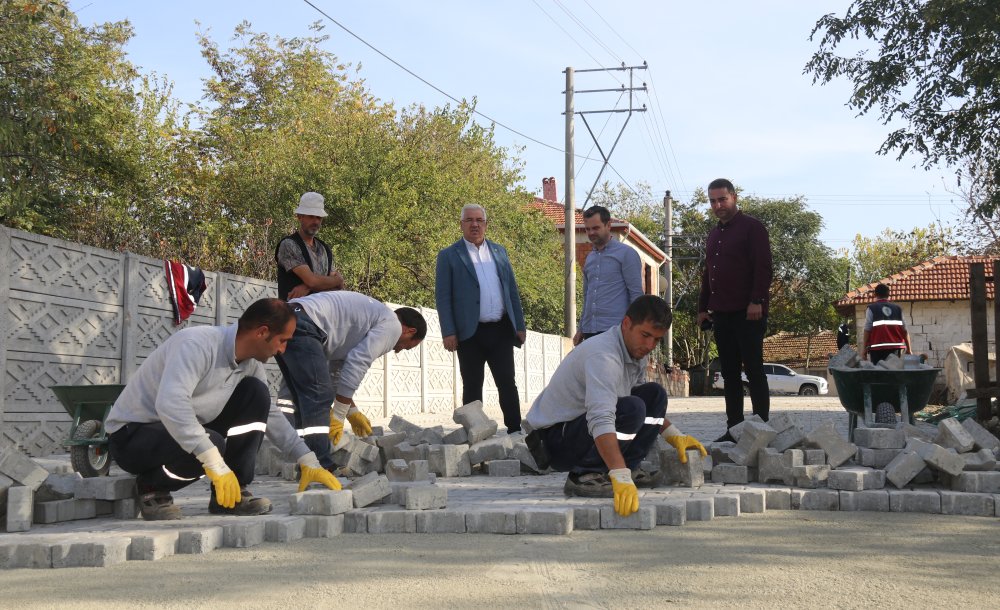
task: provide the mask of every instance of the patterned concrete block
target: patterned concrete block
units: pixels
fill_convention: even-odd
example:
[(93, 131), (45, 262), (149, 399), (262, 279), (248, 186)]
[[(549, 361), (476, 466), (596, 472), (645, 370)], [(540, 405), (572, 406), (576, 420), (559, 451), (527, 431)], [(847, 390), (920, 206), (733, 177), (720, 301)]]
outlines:
[(516, 513), (516, 530), (518, 534), (533, 534), (566, 535), (572, 533), (574, 526), (574, 513), (572, 509), (565, 508), (557, 509), (543, 509), (521, 510)]
[(303, 534), (305, 538), (330, 538), (342, 534), (344, 530), (344, 514), (328, 516), (322, 515), (308, 516), (304, 517), (305, 521), (305, 528)]
[(107, 536), (95, 541), (64, 543), (59, 543), (51, 545), (51, 564), (53, 568), (82, 567), (103, 567), (123, 563), (128, 559), (129, 538), (121, 536)]
[(687, 503), (683, 500), (674, 500), (672, 501), (654, 501), (653, 506), (656, 512), (656, 525), (683, 526), (687, 520)]
[(932, 443), (928, 443), (915, 439), (911, 439), (907, 444), (907, 450), (916, 452), (924, 461), (927, 466), (935, 470), (956, 476), (962, 472), (966, 462), (956, 453), (947, 449), (940, 445)]
[(349, 511), (354, 505), (354, 492), (350, 490), (314, 490), (296, 493), (289, 497), (290, 515), (337, 515)]
[(299, 516), (289, 516), (287, 517), (274, 517), (267, 519), (264, 523), (264, 539), (269, 542), (288, 543), (304, 538), (306, 522), (305, 517)]
[(151, 561), (174, 555), (178, 546), (179, 532), (158, 530), (159, 531), (147, 531), (141, 534), (136, 534), (131, 536), (128, 548), (128, 560), (137, 561)]
[(73, 520), (75, 517), (75, 499), (67, 499), (65, 500), (59, 500), (35, 503), (33, 509), (33, 522), (39, 524), (50, 524), (60, 522)]
[(902, 429), (890, 428), (873, 428), (859, 427), (854, 430), (854, 442), (859, 448), (882, 449), (902, 449), (906, 444), (906, 438)]
[(758, 453), (763, 449), (777, 436), (777, 432), (766, 423), (749, 419), (741, 423), (741, 432), (735, 449), (730, 455), (733, 462), (739, 465), (755, 467), (757, 465)]
[(440, 509), (447, 507), (448, 488), (435, 485), (419, 485), (406, 488), (404, 492), (404, 505), (407, 510), (417, 510)]
[(712, 443), (710, 448), (708, 450), (714, 466), (722, 463), (735, 463), (732, 456), (737, 444), (727, 441), (725, 442), (720, 442)]
[(429, 463), (427, 460), (415, 460), (408, 463), (408, 468), (409, 480), (413, 482), (428, 481), (433, 482), (437, 476), (431, 473), (430, 474)]
[(344, 519), (343, 528), (343, 533), (367, 533), (367, 518), (370, 511), (360, 510), (353, 510), (343, 514)]
[(790, 485), (794, 485), (794, 476), (792, 472), (792, 467), (804, 465), (804, 452), (800, 450), (788, 450), (781, 454), (774, 448), (765, 448), (758, 454), (758, 471), (757, 480), (762, 483), (776, 482)]
[(72, 519), (77, 520), (97, 518), (98, 513), (98, 501), (102, 506), (107, 506), (110, 513), (111, 501), (88, 499), (75, 499), (73, 507), (73, 515)]
[(521, 475), (521, 464), (520, 460), (515, 460), (504, 459), (500, 460), (493, 460), (488, 463), (488, 474), (492, 477), (515, 477)]
[(831, 471), (831, 467), (825, 463), (821, 465), (807, 465), (792, 467), (792, 472), (796, 486), (808, 489), (814, 489), (827, 486), (827, 481)]
[(397, 415), (393, 415), (389, 423), (389, 427), (393, 432), (405, 434), (408, 439), (415, 440), (416, 438), (424, 429), (420, 426), (416, 425)]
[(956, 418), (948, 418), (938, 422), (937, 426), (938, 432), (935, 443), (943, 447), (955, 449), (959, 453), (971, 451), (975, 445), (975, 439), (961, 423)]
[(821, 449), (805, 449), (803, 452), (803, 465), (821, 465), (826, 464), (826, 453)]
[(807, 434), (806, 443), (810, 447), (822, 449), (826, 452), (827, 463), (834, 468), (854, 457), (857, 451), (857, 446), (849, 442), (838, 433), (834, 424), (831, 420), (827, 420)]
[(754, 414), (728, 429), (729, 433), (734, 439), (738, 443), (742, 436), (744, 427), (747, 422), (765, 423), (763, 419), (756, 414)]
[(573, 506), (574, 516), (574, 530), (596, 530), (600, 529), (600, 507), (595, 505), (590, 505), (586, 506)]
[(908, 423), (901, 423), (900, 426), (907, 440), (915, 438), (927, 442), (933, 442), (934, 437), (918, 427)]
[(833, 489), (852, 491), (861, 491), (867, 489), (881, 489), (885, 483), (885, 471), (862, 467), (848, 467), (830, 471), (826, 486)]
[(466, 513), (466, 528), (468, 533), (516, 534), (516, 514), (504, 511), (472, 511)]
[(890, 512), (912, 512), (938, 514), (941, 512), (941, 498), (939, 492), (935, 490), (889, 490)]
[(903, 450), (895, 449), (872, 449), (859, 447), (858, 451), (855, 457), (856, 462), (862, 466), (878, 469), (885, 469), (888, 464), (900, 454)]
[(406, 501), (406, 493), (409, 488), (416, 487), (426, 487), (432, 485), (432, 481), (411, 481), (407, 482), (402, 482), (390, 483), (391, 494), (382, 500), (382, 504), (405, 505)]
[(50, 568), (52, 564), (51, 544), (45, 543), (17, 543), (8, 542), (0, 544), (0, 569), (36, 568)]
[(474, 465), (493, 460), (501, 460), (505, 459), (509, 450), (512, 449), (512, 443), (510, 439), (506, 436), (496, 436), (470, 445), (468, 451), (468, 459), (470, 464)]
[(115, 519), (127, 520), (136, 519), (139, 514), (139, 506), (135, 498), (128, 498), (130, 499), (125, 499), (113, 501), (112, 505), (113, 507), (112, 514)]
[[(428, 462), (429, 470), (442, 477), (471, 476), (471, 464), (469, 454), (469, 447), (462, 445), (437, 445), (430, 447), (425, 458)], [(505, 453), (500, 458), (505, 457)]]
[(854, 491), (840, 491), (840, 511), (848, 511), (889, 512), (890, 508), (889, 501), (889, 494), (888, 490), (876, 489), (877, 490)]
[(1000, 440), (972, 418), (970, 418), (962, 421), (962, 427), (973, 437), (976, 449), (986, 449), (996, 454), (1000, 451)]
[(31, 487), (21, 486), (13, 486), (8, 489), (7, 498), (6, 510), (7, 528), (7, 532), (21, 532), (29, 530), (33, 519), (33, 491)]
[(740, 499), (738, 495), (720, 494), (713, 495), (714, 505), (714, 516), (719, 517), (736, 517), (740, 516)]
[(368, 534), (374, 534), (407, 533), (416, 533), (416, 514), (412, 512), (395, 510), (390, 511), (375, 511), (368, 513)]
[(460, 427), (446, 434), (442, 438), (442, 444), (450, 444), (454, 445), (465, 444), (469, 444), (469, 437), (465, 427)]
[(486, 415), (481, 401), (475, 401), (454, 410), (452, 418), (455, 423), (459, 424), (466, 430), (469, 444), (473, 445), (494, 436), (498, 429), (498, 423)]
[(764, 490), (765, 496), (765, 508), (768, 510), (791, 510), (791, 490), (788, 488), (773, 488)]
[(711, 521), (714, 517), (714, 502), (711, 498), (697, 497), (694, 497), (685, 499), (686, 509), (686, 521)]
[(799, 492), (799, 510), (805, 510), (839, 511), (840, 507), (840, 498), (839, 491), (828, 489), (804, 489), (800, 490), (792, 490)]
[(428, 511), (416, 513), (416, 533), (466, 533), (466, 517), (465, 512), (444, 510), (445, 511)]
[(392, 453), (386, 453), (390, 458), (403, 459), (407, 461), (422, 460), (427, 460), (429, 453), (429, 445), (424, 444), (418, 445), (413, 445), (408, 442), (402, 442), (393, 447)]
[(0, 472), (21, 485), (34, 491), (44, 482), (49, 475), (48, 471), (37, 464), (12, 444), (3, 441), (0, 445)]
[(83, 478), (78, 481), (74, 494), (76, 498), (83, 499), (117, 500), (135, 497), (135, 477), (131, 475), (122, 475), (111, 477), (99, 477)]
[(668, 445), (664, 450), (656, 452), (660, 468), (658, 478), (658, 485), (676, 485), (693, 488), (701, 487), (705, 483), (704, 458), (698, 450), (686, 450), (687, 463), (682, 463), (676, 449)]
[(616, 513), (612, 505), (605, 505), (600, 507), (601, 515), (601, 529), (628, 529), (645, 530), (652, 529), (656, 523), (656, 510), (655, 506), (644, 506), (640, 505), (639, 510), (625, 518)]
[(741, 465), (735, 464), (719, 464), (714, 467), (712, 471), (712, 479), (713, 483), (734, 484), (747, 484), (749, 480), (748, 477), (748, 469), (746, 465)]
[(379, 475), (375, 473), (372, 473), (354, 481), (351, 485), (350, 490), (353, 496), (353, 503), (355, 508), (361, 508), (375, 503), (392, 494), (388, 479), (383, 475)]
[(388, 461), (385, 465), (385, 475), (390, 482), (397, 482), (410, 481), (409, 469), (406, 461), (401, 459), (394, 459)]
[(979, 494), (948, 491), (940, 491), (941, 514), (995, 517), (995, 503), (993, 494)]
[(951, 479), (951, 486), (952, 490), (970, 493), (986, 493), (995, 494), (1000, 493), (1000, 472), (964, 472), (959, 475)]
[(223, 546), (223, 528), (220, 526), (207, 526), (199, 528), (182, 530), (178, 532), (176, 550), (177, 554), (205, 554)]
[(228, 523), (223, 524), (223, 546), (227, 548), (249, 548), (261, 544), (265, 538), (265, 522), (262, 520), (248, 520), (244, 519), (236, 522)]
[(762, 513), (766, 511), (766, 494), (764, 490), (758, 489), (746, 489), (735, 492), (739, 499), (739, 506), (742, 513)]
[(806, 436), (798, 419), (793, 413), (779, 412), (771, 414), (768, 423), (777, 434), (767, 446), (780, 453), (796, 447), (800, 445), (804, 442)]
[(969, 471), (991, 471), (996, 469), (997, 462), (994, 453), (988, 449), (984, 448), (977, 451), (960, 454), (960, 458), (964, 461), (964, 470)]
[(73, 472), (66, 474), (49, 474), (45, 480), (38, 488), (35, 493), (35, 501), (36, 503), (73, 498), (77, 483), (82, 477), (77, 473)]
[(906, 486), (925, 466), (924, 460), (915, 452), (911, 451), (905, 451), (901, 453), (888, 464), (885, 469), (887, 480), (898, 488)]

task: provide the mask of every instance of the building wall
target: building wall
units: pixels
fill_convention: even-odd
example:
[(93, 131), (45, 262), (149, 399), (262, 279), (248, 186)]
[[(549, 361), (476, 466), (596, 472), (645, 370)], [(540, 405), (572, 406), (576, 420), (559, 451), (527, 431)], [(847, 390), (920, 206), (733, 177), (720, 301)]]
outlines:
[[(21, 445), (31, 455), (40, 456), (60, 451), (69, 431), (70, 417), (48, 388), (54, 385), (124, 384), (144, 359), (177, 329), (188, 325), (227, 324), (235, 322), (248, 305), (261, 298), (277, 296), (275, 282), (206, 270), (207, 289), (194, 313), (182, 326), (174, 327), (162, 261), (129, 253), (114, 252), (0, 227), (0, 251), (7, 266), (0, 275), (0, 369), (5, 374), (0, 401), (0, 435)], [(381, 357), (372, 367), (355, 397), (361, 409), (371, 417), (448, 412), (461, 404), (461, 382), (456, 355), (443, 349), (436, 310), (419, 308), (428, 322), (428, 336), (417, 349)], [(515, 350), (518, 388), (525, 408), (539, 394), (568, 350), (561, 337), (528, 331), (526, 346)], [(501, 417), (497, 391), (489, 375), (483, 395), (488, 414)], [(272, 390), (276, 391), (281, 374), (273, 361), (267, 367)]]

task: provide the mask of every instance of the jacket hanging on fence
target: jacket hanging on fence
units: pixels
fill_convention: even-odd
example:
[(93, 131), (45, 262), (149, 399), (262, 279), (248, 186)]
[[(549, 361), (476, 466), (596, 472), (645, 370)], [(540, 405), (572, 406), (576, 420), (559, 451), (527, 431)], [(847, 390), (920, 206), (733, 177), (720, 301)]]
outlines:
[(164, 260), (164, 265), (170, 298), (173, 308), (175, 325), (179, 325), (195, 311), (197, 304), (207, 287), (204, 273), (198, 267), (191, 267), (179, 262)]

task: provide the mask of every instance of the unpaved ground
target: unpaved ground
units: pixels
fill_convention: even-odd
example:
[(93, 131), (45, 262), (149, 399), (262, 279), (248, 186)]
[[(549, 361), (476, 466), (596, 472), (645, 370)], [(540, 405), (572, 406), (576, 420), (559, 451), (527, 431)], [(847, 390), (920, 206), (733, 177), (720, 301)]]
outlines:
[(1000, 592), (998, 549), (1000, 545), (1000, 519), (910, 514), (804, 512), (786, 511), (658, 528), (651, 531), (580, 531), (568, 536), (430, 535), (345, 535), (329, 540), (308, 539), (291, 544), (265, 544), (248, 550), (225, 549), (201, 556), (176, 556), (153, 562), (132, 562), (104, 569), (20, 570), (0, 572), (0, 599), (4, 608), (135, 608), (139, 607), (202, 608), (461, 608), (474, 607), (615, 608), (740, 606), (749, 608), (996, 607)]

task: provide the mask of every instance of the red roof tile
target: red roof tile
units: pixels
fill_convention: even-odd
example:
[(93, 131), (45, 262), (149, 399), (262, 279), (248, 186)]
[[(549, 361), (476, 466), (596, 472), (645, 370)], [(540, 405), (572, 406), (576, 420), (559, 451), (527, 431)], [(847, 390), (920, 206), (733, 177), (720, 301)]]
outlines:
[(783, 364), (792, 368), (801, 368), (805, 366), (808, 346), (810, 368), (819, 368), (827, 366), (830, 354), (838, 351), (835, 332), (831, 330), (824, 330), (812, 337), (811, 342), (806, 334), (797, 334), (781, 332), (766, 338), (763, 343), (764, 362)]

